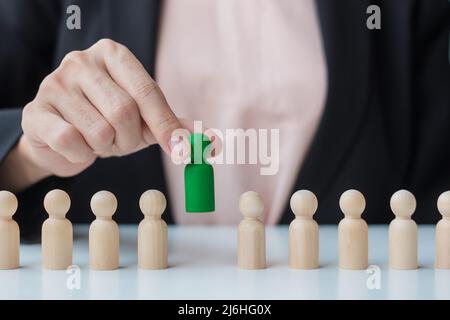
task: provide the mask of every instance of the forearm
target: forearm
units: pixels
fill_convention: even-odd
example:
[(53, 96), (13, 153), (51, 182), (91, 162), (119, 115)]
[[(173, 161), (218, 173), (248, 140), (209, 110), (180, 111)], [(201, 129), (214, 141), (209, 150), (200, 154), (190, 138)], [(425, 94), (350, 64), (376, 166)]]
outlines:
[(9, 153), (0, 165), (0, 190), (4, 189), (13, 192), (19, 192), (24, 190), (43, 179), (51, 175), (49, 173), (35, 165), (31, 160), (29, 146), (22, 137), (13, 149)]

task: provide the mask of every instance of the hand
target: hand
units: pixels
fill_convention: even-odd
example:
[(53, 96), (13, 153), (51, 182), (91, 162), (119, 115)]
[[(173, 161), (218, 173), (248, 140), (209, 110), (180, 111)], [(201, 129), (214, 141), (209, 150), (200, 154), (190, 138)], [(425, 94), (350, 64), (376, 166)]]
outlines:
[(19, 143), (17, 152), (35, 167), (32, 171), (36, 177), (42, 177), (47, 175), (68, 176), (76, 175), (90, 166), (97, 157), (121, 156), (133, 153), (152, 144), (159, 143), (163, 150), (169, 154), (172, 148), (170, 141), (172, 130), (183, 127), (172, 111), (158, 86), (134, 55), (124, 46), (111, 40), (103, 39), (84, 51), (75, 51), (68, 53), (58, 68), (44, 79), (34, 100), (23, 109), (22, 125), (24, 134)]

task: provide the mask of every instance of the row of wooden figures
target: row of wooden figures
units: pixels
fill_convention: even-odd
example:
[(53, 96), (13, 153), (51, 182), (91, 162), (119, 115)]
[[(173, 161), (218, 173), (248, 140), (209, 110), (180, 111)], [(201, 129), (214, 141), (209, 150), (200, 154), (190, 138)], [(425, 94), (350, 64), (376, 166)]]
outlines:
[[(65, 269), (72, 264), (73, 231), (71, 222), (65, 217), (70, 208), (70, 198), (66, 192), (57, 189), (49, 192), (44, 198), (44, 207), (50, 217), (42, 225), (42, 254), (43, 268), (56, 270)], [(290, 205), (295, 217), (289, 228), (289, 267), (299, 269), (313, 269), (319, 267), (319, 226), (313, 219), (318, 205), (316, 196), (308, 190), (299, 190), (291, 196)], [(140, 208), (145, 217), (138, 226), (138, 267), (145, 269), (163, 269), (168, 267), (168, 243), (167, 226), (161, 216), (166, 207), (166, 198), (159, 190), (148, 190), (141, 195), (139, 202)], [(117, 199), (110, 191), (100, 191), (93, 196), (90, 203), (92, 211), (96, 217), (89, 227), (89, 263), (91, 269), (102, 270), (112, 270), (119, 267), (119, 232), (118, 225), (112, 218), (117, 208)], [(358, 190), (348, 190), (341, 195), (339, 204), (344, 216), (338, 227), (339, 257), (339, 266), (343, 269), (366, 269), (368, 265), (368, 226), (361, 216), (365, 208), (365, 198)], [(417, 224), (410, 218), (416, 207), (415, 195), (406, 190), (400, 190), (392, 195), (390, 202), (391, 208), (396, 217), (389, 225), (389, 264), (392, 269), (414, 269), (418, 267), (417, 251)], [(239, 200), (239, 208), (244, 217), (238, 227), (238, 267), (246, 269), (260, 269), (266, 267), (265, 248), (265, 228), (262, 218), (264, 208), (262, 200), (257, 192), (249, 191), (242, 194)], [(17, 197), (7, 191), (0, 191), (0, 269), (13, 269), (19, 267), (19, 227), (12, 218), (18, 207)], [(436, 226), (436, 268), (450, 269), (450, 190), (440, 195), (437, 202), (438, 209), (443, 217)]]
[[(318, 206), (317, 197), (309, 190), (299, 190), (293, 194), (290, 200), (290, 206), (295, 216), (289, 227), (289, 267), (297, 269), (314, 269), (319, 267), (319, 226), (313, 218)], [(361, 217), (366, 205), (365, 199), (362, 193), (356, 190), (347, 190), (340, 196), (339, 205), (344, 215), (338, 226), (339, 262), (339, 268), (344, 269), (359, 270), (368, 268), (368, 225)], [(390, 200), (390, 207), (396, 218), (389, 224), (389, 266), (393, 269), (416, 269), (418, 265), (418, 250), (417, 225), (411, 218), (416, 208), (416, 201), (414, 195), (406, 190), (399, 190), (393, 194)], [(263, 209), (262, 201), (257, 193), (250, 191), (241, 195), (239, 205), (244, 218), (238, 228), (238, 262), (240, 267), (248, 269), (259, 269), (265, 267), (265, 250), (264, 225), (261, 220)], [(450, 191), (446, 191), (439, 196), (437, 203), (438, 209), (442, 216), (436, 227), (436, 246), (435, 267), (439, 269), (450, 269)]]

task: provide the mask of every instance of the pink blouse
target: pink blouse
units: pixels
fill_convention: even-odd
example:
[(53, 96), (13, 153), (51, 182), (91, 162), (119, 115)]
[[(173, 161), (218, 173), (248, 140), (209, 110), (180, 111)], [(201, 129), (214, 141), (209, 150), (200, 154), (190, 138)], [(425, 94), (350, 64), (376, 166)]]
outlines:
[(177, 116), (194, 120), (202, 120), (205, 127), (220, 129), (225, 135), (225, 129), (268, 129), (279, 129), (279, 171), (274, 175), (260, 175), (262, 164), (218, 164), (214, 166), (215, 180), (216, 212), (212, 214), (185, 214), (184, 197), (183, 165), (174, 165), (169, 157), (165, 157), (164, 163), (175, 221), (184, 224), (236, 224), (243, 218), (237, 205), (240, 194), (249, 190), (258, 191), (265, 204), (265, 223), (276, 224), (290, 198), (290, 193), (317, 127), (323, 110), (327, 89), (327, 72), (314, 0), (189, 0), (165, 0), (164, 4), (157, 55), (156, 78)]

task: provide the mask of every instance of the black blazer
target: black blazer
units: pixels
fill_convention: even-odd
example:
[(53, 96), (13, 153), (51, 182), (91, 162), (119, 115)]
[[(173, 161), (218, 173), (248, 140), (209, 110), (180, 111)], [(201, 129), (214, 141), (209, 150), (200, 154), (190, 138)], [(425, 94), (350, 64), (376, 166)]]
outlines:
[[(391, 194), (399, 188), (408, 188), (417, 196), (418, 206), (415, 218), (418, 222), (436, 222), (439, 217), (436, 208), (436, 200), (440, 192), (450, 189), (450, 79), (449, 56), (450, 7), (448, 0), (399, 0), (395, 1), (355, 0), (317, 0), (317, 4), (328, 69), (328, 94), (324, 113), (314, 140), (298, 176), (294, 189), (307, 188), (316, 193), (319, 200), (319, 208), (315, 218), (321, 223), (337, 223), (341, 218), (338, 201), (340, 194), (348, 188), (360, 189), (366, 195), (367, 207), (364, 216), (369, 223), (386, 223), (392, 219), (388, 203)], [(67, 52), (86, 48), (101, 38), (109, 37), (128, 46), (152, 75), (154, 71), (160, 1), (132, 0), (80, 0), (60, 1), (38, 0), (1, 0), (0, 6), (0, 162), (20, 136), (20, 109), (33, 98), (41, 80), (57, 66)], [(38, 234), (44, 214), (42, 203), (43, 196), (49, 189), (57, 187), (66, 189), (72, 197), (72, 209), (68, 217), (76, 222), (87, 222), (92, 220), (88, 202), (92, 194), (100, 189), (110, 190), (118, 195), (119, 207), (115, 218), (120, 222), (136, 222), (142, 218), (138, 208), (138, 197), (147, 188), (157, 188), (167, 194), (158, 146), (151, 148), (126, 157), (99, 160), (90, 168), (78, 176), (68, 179), (50, 178), (20, 194), (20, 208), (16, 216), (22, 228), (22, 234), (26, 239)], [(66, 9), (69, 4), (79, 4), (82, 12), (82, 29), (71, 31), (66, 28)], [(381, 6), (381, 30), (368, 30), (366, 26), (366, 9), (371, 3)], [(289, 222), (292, 217), (287, 203), (281, 222)], [(165, 219), (173, 221), (169, 213)]]

